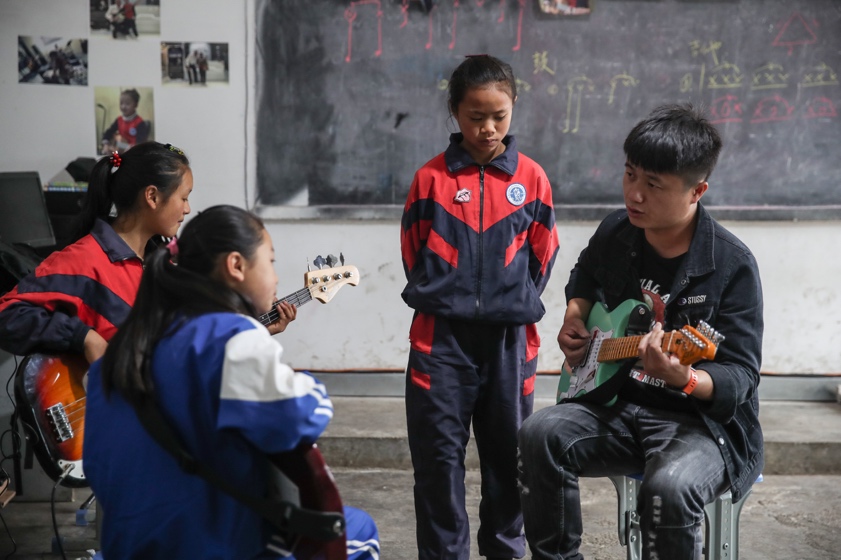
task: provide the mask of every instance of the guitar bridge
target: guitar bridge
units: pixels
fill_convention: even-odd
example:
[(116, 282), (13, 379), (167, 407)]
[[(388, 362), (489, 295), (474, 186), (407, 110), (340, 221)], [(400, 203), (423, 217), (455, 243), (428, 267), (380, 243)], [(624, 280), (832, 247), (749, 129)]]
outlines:
[(58, 403), (46, 409), (45, 412), (49, 423), (52, 427), (57, 441), (60, 443), (73, 438), (74, 434), (72, 427), (69, 422), (66, 413), (62, 404)]

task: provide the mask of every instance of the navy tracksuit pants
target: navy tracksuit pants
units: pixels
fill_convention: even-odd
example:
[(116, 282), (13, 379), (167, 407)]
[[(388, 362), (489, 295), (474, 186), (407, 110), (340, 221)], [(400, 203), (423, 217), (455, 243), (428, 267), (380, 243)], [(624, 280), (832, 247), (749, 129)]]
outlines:
[(419, 560), (469, 560), (470, 532), (465, 504), (465, 452), (472, 420), (479, 456), (481, 475), (480, 525), (477, 538), (480, 554), (487, 557), (513, 558), (525, 556), (525, 542), (517, 479), (517, 436), (520, 425), (533, 411), (533, 393), (539, 343), (535, 325), (510, 326), (454, 321), (416, 312), (410, 332), (411, 346), (407, 371), (406, 398), (408, 434), (414, 472), (414, 492)]

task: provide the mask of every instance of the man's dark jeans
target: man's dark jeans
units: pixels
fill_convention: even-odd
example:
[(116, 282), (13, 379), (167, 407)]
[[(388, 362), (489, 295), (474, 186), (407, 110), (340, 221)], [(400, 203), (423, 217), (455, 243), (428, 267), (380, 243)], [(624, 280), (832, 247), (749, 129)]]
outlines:
[(729, 488), (721, 449), (697, 413), (649, 409), (619, 400), (611, 407), (590, 404), (566, 403), (542, 409), (526, 420), (519, 434), (520, 455), (519, 460), (521, 499), (527, 540), (535, 560), (582, 560), (580, 552), (582, 529), (578, 476), (599, 477), (644, 473), (639, 498), (644, 559), (676, 560), (700, 558), (703, 542), (701, 527), (704, 517), (704, 505)]

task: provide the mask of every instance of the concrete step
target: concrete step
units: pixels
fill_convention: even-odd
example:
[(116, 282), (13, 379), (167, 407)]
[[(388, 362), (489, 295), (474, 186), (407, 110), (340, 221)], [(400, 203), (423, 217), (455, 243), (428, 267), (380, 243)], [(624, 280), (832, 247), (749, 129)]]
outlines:
[[(766, 465), (763, 474), (798, 475), (810, 474), (841, 475), (841, 405), (834, 402), (796, 401), (761, 401), (760, 406), (760, 419), (765, 439)], [(326, 459), (332, 467), (346, 467), (358, 469), (412, 469), (406, 431), (405, 406), (403, 397), (359, 397), (339, 396), (332, 398), (335, 410), (334, 419), (318, 442)], [(468, 446), (466, 464), (468, 469), (478, 469), (478, 456), (472, 439)], [(539, 398), (535, 400), (535, 410), (554, 404), (551, 398)]]

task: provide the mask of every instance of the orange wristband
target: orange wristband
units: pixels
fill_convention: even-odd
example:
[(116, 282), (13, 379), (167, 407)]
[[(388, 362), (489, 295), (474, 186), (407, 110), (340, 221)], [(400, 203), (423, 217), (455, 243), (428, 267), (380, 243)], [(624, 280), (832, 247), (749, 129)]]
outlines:
[(696, 387), (698, 383), (698, 376), (694, 368), (690, 368), (690, 372), (691, 376), (689, 381), (686, 386), (682, 390), (682, 392), (687, 395), (690, 395)]

